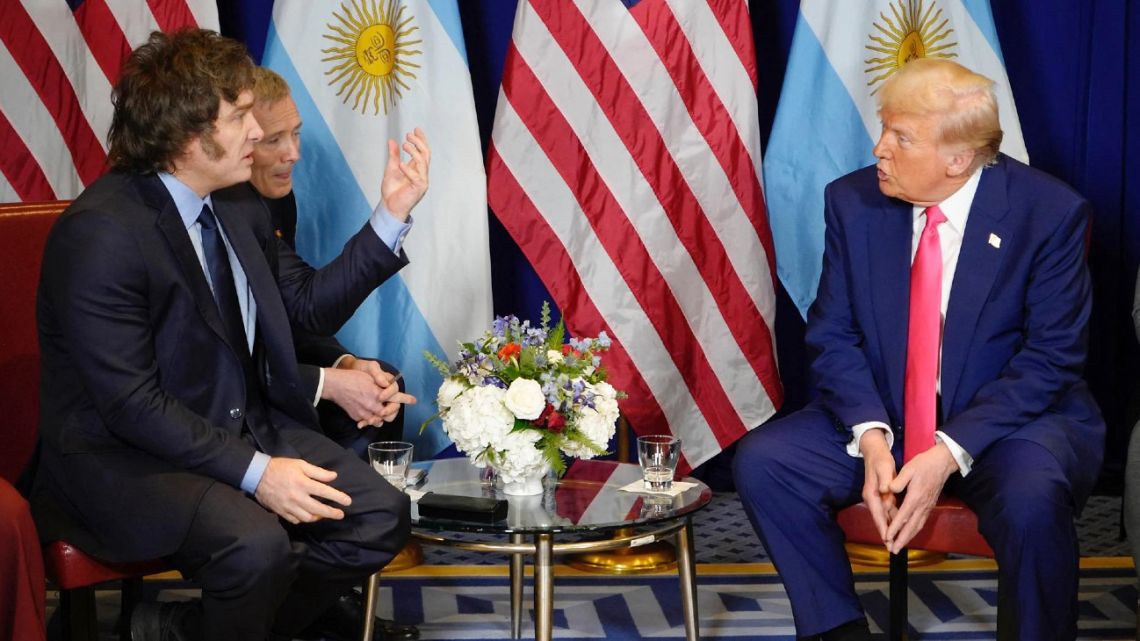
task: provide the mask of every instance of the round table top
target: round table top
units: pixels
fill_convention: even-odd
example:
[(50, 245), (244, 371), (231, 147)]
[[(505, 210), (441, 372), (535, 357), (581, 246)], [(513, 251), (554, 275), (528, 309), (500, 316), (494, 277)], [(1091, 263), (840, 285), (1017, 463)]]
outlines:
[(707, 505), (713, 494), (704, 483), (692, 478), (682, 479), (689, 487), (675, 496), (622, 490), (622, 488), (637, 481), (640, 488), (641, 471), (639, 465), (602, 460), (574, 460), (563, 477), (553, 484), (554, 477), (547, 477), (542, 494), (531, 496), (507, 496), (501, 489), (480, 480), (480, 468), (474, 467), (466, 457), (417, 462), (411, 467), (427, 469), (425, 483), (408, 490), (415, 500), (423, 492), (475, 497), (490, 497), (507, 500), (508, 506), (506, 519), (491, 524), (457, 520), (421, 517), (414, 501), (411, 510), (412, 526), (422, 530), (482, 532), (487, 533), (571, 533), (606, 532), (619, 528), (657, 523), (683, 517)]

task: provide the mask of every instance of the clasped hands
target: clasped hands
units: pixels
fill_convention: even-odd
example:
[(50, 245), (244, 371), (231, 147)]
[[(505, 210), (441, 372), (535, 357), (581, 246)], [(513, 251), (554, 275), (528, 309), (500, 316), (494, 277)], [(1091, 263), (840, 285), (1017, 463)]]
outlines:
[[(921, 529), (939, 497), (947, 479), (959, 469), (947, 445), (940, 443), (911, 459), (896, 473), (895, 462), (882, 429), (870, 429), (862, 435), (859, 445), (865, 464), (865, 479), (862, 495), (885, 546), (893, 554), (905, 548)], [(896, 499), (905, 491), (901, 504)]]
[[(325, 519), (344, 519), (344, 511), (334, 505), (345, 507), (351, 504), (351, 497), (329, 484), (337, 477), (337, 473), (296, 458), (272, 457), (267, 465), (254, 496), (265, 507), (292, 524), (309, 523)], [(415, 397), (399, 391), (397, 378), (379, 367), (378, 362), (347, 355), (333, 368), (325, 368), (325, 378), (321, 396), (338, 404), (357, 424), (358, 428), (393, 420), (402, 405), (416, 403)]]
[(324, 383), (320, 398), (332, 401), (342, 408), (359, 428), (393, 421), (402, 405), (416, 403), (415, 397), (399, 391), (396, 377), (380, 368), (376, 361), (345, 355), (334, 368), (326, 368)]

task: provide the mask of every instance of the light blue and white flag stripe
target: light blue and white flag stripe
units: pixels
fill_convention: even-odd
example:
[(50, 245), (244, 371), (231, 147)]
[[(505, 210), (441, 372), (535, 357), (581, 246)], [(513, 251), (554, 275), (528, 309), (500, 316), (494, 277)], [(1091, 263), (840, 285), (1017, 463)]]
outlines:
[[(823, 244), (823, 189), (828, 182), (875, 161), (872, 150), (881, 130), (874, 91), (881, 83), (871, 81), (885, 70), (867, 71), (878, 65), (869, 59), (889, 56), (898, 59), (897, 49), (921, 42), (924, 48), (952, 45), (933, 54), (946, 56), (995, 81), (1004, 137), (1001, 151), (1022, 161), (1028, 160), (988, 0), (802, 0), (783, 86), (764, 165), (766, 194), (776, 250), (778, 276), (803, 316), (815, 297), (822, 264)], [(894, 55), (871, 50), (868, 45), (896, 50)]]
[[(379, 197), (389, 138), (402, 142), (404, 134), (418, 126), (424, 129), (432, 146), (430, 189), (413, 213), (414, 226), (403, 244), (412, 263), (370, 297), (337, 336), (353, 353), (387, 360), (402, 369), (408, 391), (419, 398), (419, 405), (407, 407), (405, 436), (416, 442), (416, 458), (428, 458), (450, 444), (437, 423), (417, 437), (420, 422), (435, 412), (434, 397), (442, 378), (423, 358), (424, 349), (453, 360), (459, 340), (473, 340), (490, 326), (491, 299), (485, 175), (459, 15), (455, 0), (365, 0), (353, 3), (325, 0), (277, 0), (262, 62), (286, 78), (302, 118), (302, 158), (293, 175), (298, 208), (298, 252), (317, 266), (337, 256), (347, 239), (363, 226)], [(383, 108), (383, 91), (400, 93)], [(366, 66), (381, 59), (394, 66), (386, 69)], [(343, 62), (349, 74), (331, 70)], [(390, 21), (391, 32), (375, 27)]]

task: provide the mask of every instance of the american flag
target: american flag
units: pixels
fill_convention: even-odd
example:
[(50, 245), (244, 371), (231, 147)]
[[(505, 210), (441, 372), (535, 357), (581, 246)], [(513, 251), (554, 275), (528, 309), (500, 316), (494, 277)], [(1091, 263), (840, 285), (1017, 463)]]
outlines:
[(0, 202), (72, 199), (106, 169), (106, 136), (112, 117), (111, 92), (121, 61), (154, 30), (168, 31), (188, 26), (218, 29), (218, 12), (215, 0), (0, 0), (0, 78), (4, 79), (0, 97)]
[(594, 335), (605, 329), (615, 340), (606, 362), (614, 386), (629, 393), (621, 408), (638, 434), (672, 433), (682, 438), (683, 470), (697, 466), (770, 417), (783, 401), (774, 348), (775, 263), (762, 189), (754, 53), (746, 0), (532, 0), (519, 0), (488, 155), (489, 203), (548, 287), (573, 335)]

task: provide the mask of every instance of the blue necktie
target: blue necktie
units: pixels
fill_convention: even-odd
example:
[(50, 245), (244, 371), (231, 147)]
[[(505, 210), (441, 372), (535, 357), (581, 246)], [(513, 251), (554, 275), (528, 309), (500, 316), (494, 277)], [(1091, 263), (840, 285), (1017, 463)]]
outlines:
[(242, 355), (249, 357), (248, 342), (245, 331), (245, 325), (241, 315), (233, 274), (226, 248), (215, 217), (208, 205), (203, 205), (198, 221), (201, 225), (202, 243), (207, 267), (213, 287), (213, 294), (224, 326), (232, 346)]

